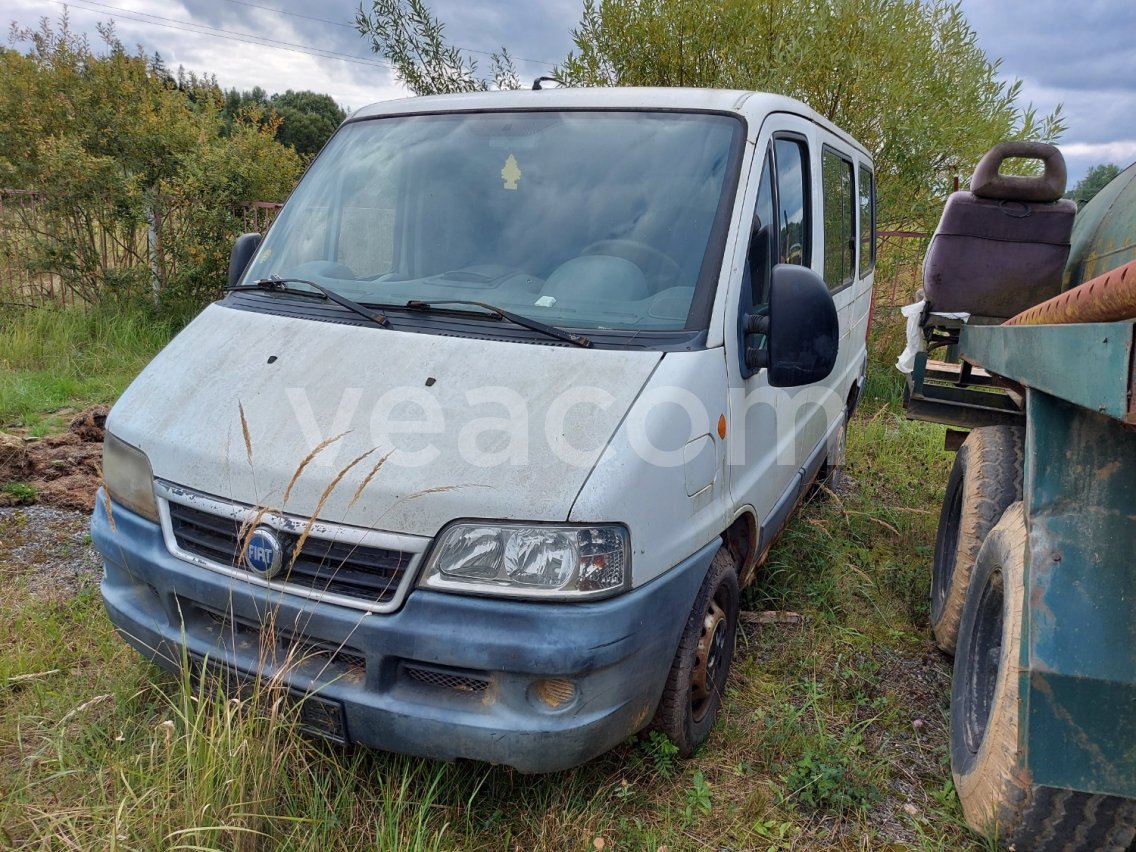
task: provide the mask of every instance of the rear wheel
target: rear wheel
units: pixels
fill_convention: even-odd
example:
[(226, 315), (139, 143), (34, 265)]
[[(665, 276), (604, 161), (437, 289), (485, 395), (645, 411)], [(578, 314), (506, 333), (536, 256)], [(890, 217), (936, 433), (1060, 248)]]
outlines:
[(1008, 507), (979, 552), (964, 605), (958, 638), (951, 697), (951, 760), (956, 788), (968, 823), (978, 832), (996, 837), (1001, 846), (1036, 852), (1087, 852), (1099, 850), (1126, 852), (1136, 832), (1136, 801), (1033, 785), (1024, 770), (1019, 737), (1018, 713), (1021, 700), (1019, 666), (1025, 592), (1026, 524), (1021, 502)]
[(723, 545), (714, 558), (691, 611), (669, 674), (654, 722), (654, 727), (666, 735), (678, 747), (679, 756), (689, 757), (706, 739), (717, 717), (732, 661), (740, 598), (736, 567), (727, 547)]
[(974, 428), (958, 451), (948, 482), (939, 521), (932, 573), (931, 608), (931, 624), (938, 646), (947, 653), (954, 653), (961, 614), (970, 576), (982, 543), (1010, 504), (1022, 499), (1024, 444), (1024, 430), (1014, 425)]

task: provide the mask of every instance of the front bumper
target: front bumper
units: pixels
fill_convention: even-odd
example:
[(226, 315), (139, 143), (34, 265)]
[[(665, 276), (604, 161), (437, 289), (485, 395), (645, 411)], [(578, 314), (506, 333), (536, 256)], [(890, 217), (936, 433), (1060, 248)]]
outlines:
[[(168, 669), (179, 669), (182, 659), (206, 659), (242, 673), (278, 676), (293, 692), (316, 695), (342, 708), (343, 739), (382, 749), (447, 760), (467, 758), (509, 765), (526, 772), (548, 772), (572, 767), (599, 755), (645, 726), (652, 718), (693, 601), (718, 546), (716, 540), (646, 586), (608, 600), (577, 604), (524, 602), (413, 590), (397, 613), (371, 614), (256, 587), (180, 560), (168, 551), (158, 525), (111, 503), (112, 524), (101, 492), (92, 522), (92, 536), (106, 567), (101, 589), (109, 617), (124, 638), (145, 656)], [(575, 697), (554, 708), (544, 701), (535, 683), (550, 678), (572, 681)], [(265, 643), (262, 626), (271, 623), (272, 643)]]

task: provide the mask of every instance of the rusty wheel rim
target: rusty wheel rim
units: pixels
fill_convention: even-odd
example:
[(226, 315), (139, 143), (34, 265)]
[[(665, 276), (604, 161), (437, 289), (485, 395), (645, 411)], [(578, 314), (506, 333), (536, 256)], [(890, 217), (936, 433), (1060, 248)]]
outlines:
[(719, 693), (722, 662), (726, 654), (727, 632), (727, 614), (716, 600), (711, 600), (703, 619), (692, 675), (691, 688), (691, 706), (694, 720), (699, 721), (704, 717), (714, 698)]

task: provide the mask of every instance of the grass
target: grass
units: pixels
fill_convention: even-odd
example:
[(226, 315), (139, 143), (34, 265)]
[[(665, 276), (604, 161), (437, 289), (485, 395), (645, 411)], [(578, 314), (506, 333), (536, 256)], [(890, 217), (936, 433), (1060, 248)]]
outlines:
[(53, 414), (58, 411), (114, 401), (134, 377), (170, 338), (176, 329), (170, 321), (156, 320), (145, 306), (125, 305), (93, 310), (45, 306), (0, 311), (0, 428), (21, 427), (38, 436), (65, 426), (66, 417)]
[(38, 496), (37, 488), (27, 483), (19, 482), (8, 482), (0, 485), (0, 494), (4, 494), (13, 499), (16, 504), (24, 503), (29, 504), (35, 503)]
[[(479, 764), (447, 764), (364, 750), (344, 750), (297, 735), (294, 713), (271, 682), (242, 702), (227, 701), (188, 680), (159, 673), (114, 636), (93, 587), (61, 600), (30, 595), (0, 554), (0, 584), (8, 604), (0, 611), (0, 634), (14, 638), (0, 649), (0, 844), (20, 848), (145, 849), (664, 849), (952, 849), (972, 847), (950, 785), (946, 743), (947, 666), (928, 639), (929, 566), (941, 491), (950, 465), (941, 427), (906, 421), (895, 405), (895, 382), (887, 373), (903, 337), (881, 310), (867, 394), (849, 434), (848, 471), (854, 486), (844, 495), (822, 494), (804, 506), (770, 555), (758, 582), (745, 592), (744, 611), (791, 610), (802, 617), (798, 623), (743, 623), (723, 714), (707, 745), (690, 761), (679, 760), (669, 742), (657, 735), (638, 738), (578, 769), (538, 778)], [(42, 378), (61, 367), (83, 400), (110, 400), (166, 332), (138, 329), (130, 319), (65, 320), (74, 340), (48, 320), (32, 317), (66, 352), (38, 344), (33, 327), (0, 331), (0, 356), (24, 377), (26, 391), (0, 379), (0, 418), (35, 423), (52, 405), (75, 405), (77, 398)], [(0, 526), (0, 539), (20, 532)]]

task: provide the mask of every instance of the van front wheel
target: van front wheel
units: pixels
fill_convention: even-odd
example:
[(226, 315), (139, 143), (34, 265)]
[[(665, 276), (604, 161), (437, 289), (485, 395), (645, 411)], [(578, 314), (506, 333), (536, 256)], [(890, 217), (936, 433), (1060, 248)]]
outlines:
[(740, 598), (737, 572), (730, 551), (724, 545), (716, 554), (700, 589), (684, 631), (652, 726), (666, 735), (677, 747), (679, 756), (689, 757), (706, 739), (717, 717), (732, 661)]

